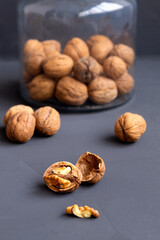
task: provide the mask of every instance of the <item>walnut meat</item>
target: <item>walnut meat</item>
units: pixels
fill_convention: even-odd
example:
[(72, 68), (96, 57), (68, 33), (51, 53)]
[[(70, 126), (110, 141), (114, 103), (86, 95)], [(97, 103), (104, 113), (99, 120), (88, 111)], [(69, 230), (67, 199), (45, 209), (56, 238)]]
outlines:
[(117, 44), (119, 45), (115, 45), (113, 49), (110, 53), (110, 56), (117, 56), (121, 58), (127, 65), (127, 67), (130, 67), (133, 63), (135, 58), (135, 54), (134, 50), (130, 47), (126, 45), (122, 44)]
[(19, 142), (24, 143), (30, 140), (34, 133), (35, 129), (35, 119), (33, 115), (25, 111), (21, 112), (18, 112), (15, 114), (10, 118), (9, 119), (7, 123), (6, 130), (6, 134), (9, 139), (14, 142)]
[(54, 109), (54, 108), (47, 106), (45, 107), (39, 108), (35, 113), (34, 115), (36, 120), (36, 130), (40, 133), (44, 135), (49, 136), (56, 134), (57, 132), (60, 128), (61, 121), (60, 120), (60, 116), (59, 112)]
[(91, 101), (97, 104), (103, 104), (108, 103), (112, 101), (117, 97), (118, 93), (116, 83), (112, 80), (103, 76), (99, 76), (90, 83), (88, 87), (88, 91), (89, 97)]
[(146, 122), (142, 116), (140, 115), (127, 112), (119, 117), (116, 122), (115, 127), (115, 133), (118, 139), (119, 139), (124, 142), (135, 142), (139, 140), (139, 139), (146, 130), (147, 124), (146, 126)]
[(82, 207), (81, 205), (80, 207), (76, 204), (72, 206), (68, 206), (66, 209), (66, 213), (69, 214), (73, 214), (78, 217), (83, 218), (88, 218), (92, 217), (92, 216), (96, 218), (99, 217), (99, 212), (96, 210), (87, 206)]
[(100, 65), (95, 59), (89, 56), (88, 57), (82, 58), (75, 64), (74, 69), (74, 74), (75, 78), (82, 82), (89, 84), (87, 83), (89, 83), (100, 74), (101, 70)]
[(27, 55), (24, 59), (24, 66), (26, 73), (27, 71), (28, 77), (29, 79), (29, 76), (32, 78), (38, 75), (42, 72), (42, 62), (43, 62), (45, 58), (43, 56), (39, 55)]
[(107, 57), (113, 48), (113, 43), (110, 41), (105, 41), (103, 42), (98, 42), (92, 45), (91, 49), (90, 47), (90, 52), (91, 56), (95, 58), (100, 64), (103, 64), (104, 61)]
[(74, 38), (70, 40), (66, 45), (64, 49), (64, 53), (69, 56), (75, 61), (73, 62), (77, 62), (78, 60), (87, 56), (89, 56), (89, 50), (87, 45), (82, 39), (78, 38)]
[(104, 73), (109, 77), (115, 80), (117, 79), (125, 73), (127, 69), (127, 67), (124, 61), (120, 58), (116, 56), (111, 56), (105, 60), (103, 65), (104, 71)]
[(115, 81), (118, 89), (118, 94), (121, 95), (125, 94), (129, 92), (133, 89), (134, 85), (134, 80), (132, 76), (126, 72), (126, 73), (123, 74), (120, 78)]
[(82, 179), (81, 173), (77, 167), (72, 164), (68, 162), (59, 162), (52, 164), (45, 172), (43, 176), (45, 182), (48, 187), (52, 190), (59, 193), (67, 193), (72, 192), (78, 188), (81, 182), (81, 177)]
[(59, 42), (55, 40), (45, 40), (47, 41), (43, 41), (42, 44), (42, 45), (44, 49), (45, 54), (47, 58), (55, 55), (59, 54), (61, 50), (61, 46), (60, 42)]
[(87, 152), (80, 156), (80, 157), (76, 164), (76, 167), (81, 171), (82, 175), (82, 182), (92, 183), (96, 183), (100, 181), (105, 173), (105, 164), (104, 162), (98, 155), (90, 153), (91, 152)]
[(90, 36), (87, 41), (87, 44), (90, 50), (91, 48), (94, 44), (99, 43), (105, 42), (109, 45), (113, 45), (112, 41), (107, 37), (103, 35), (92, 35), (94, 36)]
[(24, 111), (29, 113), (33, 115), (34, 113), (34, 111), (31, 107), (23, 105), (14, 105), (16, 106), (12, 106), (6, 113), (4, 117), (4, 122), (5, 126), (6, 126), (9, 119), (15, 114), (19, 112)]
[(45, 57), (45, 54), (43, 46), (40, 41), (39, 41), (35, 39), (31, 39), (27, 41), (24, 47), (24, 54), (25, 56), (32, 55), (38, 55), (44, 57)]
[(69, 57), (69, 56), (62, 54), (58, 54), (58, 55), (51, 57), (47, 59), (43, 62), (43, 68), (45, 73), (48, 77), (55, 78), (61, 78), (70, 74), (72, 70), (74, 64), (72, 58)]
[(56, 84), (55, 81), (50, 78), (48, 78), (45, 74), (41, 74), (37, 76), (30, 82), (29, 81), (28, 87), (31, 98), (38, 101), (43, 101), (52, 98), (54, 96), (55, 84)]
[(87, 87), (85, 84), (78, 81), (73, 78), (69, 77), (65, 77), (61, 79), (60, 79), (56, 86), (55, 95), (57, 99), (61, 102), (62, 102), (66, 104), (75, 105), (80, 105), (84, 104), (84, 103), (88, 97), (88, 92)]

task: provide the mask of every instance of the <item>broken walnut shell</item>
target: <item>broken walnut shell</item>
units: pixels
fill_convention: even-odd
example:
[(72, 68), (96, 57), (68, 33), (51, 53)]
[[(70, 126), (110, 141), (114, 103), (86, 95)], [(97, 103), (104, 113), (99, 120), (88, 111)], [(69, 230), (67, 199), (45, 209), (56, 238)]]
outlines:
[(42, 42), (41, 42), (44, 49), (45, 54), (47, 58), (58, 54), (58, 52), (59, 54), (61, 50), (61, 46), (60, 42), (59, 42), (55, 40), (47, 40)]
[(87, 152), (80, 156), (80, 157), (76, 164), (76, 167), (81, 171), (82, 175), (82, 182), (92, 183), (96, 183), (100, 181), (105, 173), (105, 164), (103, 160), (98, 155), (88, 152)]
[(116, 83), (118, 90), (118, 95), (120, 96), (124, 94), (128, 93), (133, 89), (134, 85), (134, 80), (132, 76), (126, 72), (127, 73), (125, 73), (119, 78), (114, 82)]
[(51, 165), (45, 172), (43, 176), (45, 182), (48, 187), (52, 190), (59, 193), (67, 193), (72, 192), (78, 188), (81, 182), (82, 175), (81, 174), (81, 173), (78, 168), (69, 162), (61, 161), (63, 162), (57, 162)]
[(139, 139), (143, 134), (146, 130), (146, 126), (147, 127), (145, 119), (140, 115), (127, 112), (126, 113), (120, 116), (117, 120), (115, 124), (115, 133), (118, 139), (119, 139), (124, 142), (135, 142), (139, 140)]
[(66, 209), (66, 213), (69, 214), (73, 214), (78, 217), (83, 218), (88, 218), (92, 217), (92, 216), (96, 218), (99, 217), (99, 212), (96, 210), (88, 206), (83, 206), (85, 207), (80, 206), (80, 207), (76, 204), (72, 205), (74, 206), (68, 206)]

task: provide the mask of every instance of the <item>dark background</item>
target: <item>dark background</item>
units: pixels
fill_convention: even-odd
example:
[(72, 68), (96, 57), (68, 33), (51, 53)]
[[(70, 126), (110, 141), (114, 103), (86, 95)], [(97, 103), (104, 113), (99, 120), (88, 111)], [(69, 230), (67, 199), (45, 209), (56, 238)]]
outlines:
[[(138, 0), (138, 13), (137, 36), (137, 51), (138, 55), (155, 54), (160, 54), (160, 0)], [(17, 20), (17, 4), (18, 0), (1, 0), (0, 3), (0, 58), (13, 58), (17, 57), (18, 53), (18, 48), (17, 43), (18, 43)]]

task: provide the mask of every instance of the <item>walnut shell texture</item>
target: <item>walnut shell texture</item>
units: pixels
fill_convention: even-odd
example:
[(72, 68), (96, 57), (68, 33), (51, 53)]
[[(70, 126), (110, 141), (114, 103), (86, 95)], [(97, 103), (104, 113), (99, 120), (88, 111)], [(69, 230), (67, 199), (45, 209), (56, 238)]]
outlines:
[[(69, 162), (61, 161), (63, 162), (57, 162), (51, 165), (45, 172), (43, 176), (45, 182), (48, 187), (52, 190), (59, 193), (67, 193), (72, 192), (78, 188), (81, 182), (82, 175), (81, 174), (81, 173), (78, 168)], [(65, 172), (65, 168), (68, 169), (69, 167), (69, 171)]]
[(133, 89), (134, 85), (134, 80), (132, 76), (126, 72), (126, 73), (123, 74), (120, 78), (115, 81), (118, 89), (118, 92), (119, 96), (120, 96), (129, 92)]
[(110, 40), (109, 42), (105, 41), (106, 42), (98, 42), (92, 45), (91, 50), (90, 48), (90, 53), (92, 57), (96, 59), (100, 64), (103, 64), (104, 61), (107, 57), (113, 48), (113, 44)]
[(124, 142), (135, 142), (139, 140), (142, 135), (146, 131), (146, 127), (147, 127), (145, 119), (140, 115), (127, 112), (126, 113), (120, 116), (117, 120), (115, 126), (115, 133), (118, 139), (119, 139)]
[(68, 76), (69, 77), (65, 77), (61, 79), (60, 79), (56, 86), (56, 88), (55, 95), (57, 99), (61, 102), (66, 103), (64, 104), (74, 105), (76, 106), (84, 104), (84, 103), (88, 97), (88, 93), (87, 86), (83, 83), (75, 79)]
[(28, 86), (29, 92), (32, 98), (33, 99), (39, 101), (43, 101), (52, 98), (54, 96), (55, 84), (56, 84), (54, 80), (50, 78), (48, 78), (45, 74), (41, 74), (37, 76), (28, 84)]
[(55, 40), (45, 40), (47, 41), (43, 41), (42, 44), (42, 45), (44, 49), (45, 54), (47, 58), (58, 54), (58, 52), (59, 54), (61, 50), (61, 46), (60, 42), (59, 42)]
[(40, 109), (36, 110), (34, 115), (36, 120), (36, 130), (40, 133), (44, 135), (49, 136), (56, 134), (60, 128), (61, 120), (60, 121), (60, 116), (59, 112), (55, 109), (51, 107), (47, 106), (46, 107), (38, 108)]
[(76, 167), (81, 171), (82, 175), (82, 182), (92, 183), (96, 183), (100, 181), (104, 175), (106, 170), (104, 161), (98, 155), (88, 152), (87, 152), (80, 156), (80, 157), (76, 164)]
[(127, 67), (124, 61), (120, 58), (116, 56), (111, 56), (105, 60), (103, 65), (104, 71), (104, 73), (109, 77), (115, 80), (117, 79), (127, 71)]
[(6, 134), (9, 139), (14, 142), (19, 142), (24, 143), (30, 140), (34, 133), (35, 129), (35, 119), (33, 115), (25, 111), (21, 111), (23, 112), (18, 112), (15, 114), (10, 118), (9, 119), (7, 123), (6, 130)]
[(29, 39), (26, 43), (24, 47), (24, 54), (25, 56), (32, 55), (38, 55), (40, 56), (45, 57), (45, 54), (44, 49), (40, 41), (39, 41), (35, 39)]
[(42, 72), (42, 62), (44, 61), (44, 57), (40, 55), (27, 55), (24, 59), (24, 66), (26, 73), (27, 71), (28, 77), (31, 76), (32, 78), (38, 75)]
[(89, 48), (90, 50), (92, 46), (96, 43), (100, 43), (105, 42), (109, 45), (113, 45), (112, 41), (106, 36), (102, 35), (92, 35), (94, 36), (90, 36), (87, 40), (88, 41), (86, 41)]
[(89, 97), (91, 101), (97, 104), (103, 104), (108, 103), (112, 101), (117, 97), (118, 93), (116, 83), (112, 80), (103, 76), (99, 76), (90, 83), (88, 87), (88, 91)]

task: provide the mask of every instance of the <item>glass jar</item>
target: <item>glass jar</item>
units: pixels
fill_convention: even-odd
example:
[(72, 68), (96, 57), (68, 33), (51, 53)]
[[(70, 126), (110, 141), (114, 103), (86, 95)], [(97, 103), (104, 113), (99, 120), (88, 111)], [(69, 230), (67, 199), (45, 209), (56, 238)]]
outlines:
[(50, 105), (59, 110), (78, 112), (101, 110), (121, 105), (129, 100), (133, 93), (134, 81), (130, 74), (133, 75), (135, 41), (136, 29), (136, 15), (137, 9), (136, 0), (35, 0), (21, 0), (18, 7), (19, 17), (18, 21), (19, 25), (20, 65), (21, 75), (20, 79), (21, 93), (22, 97), (31, 104), (38, 106)]

